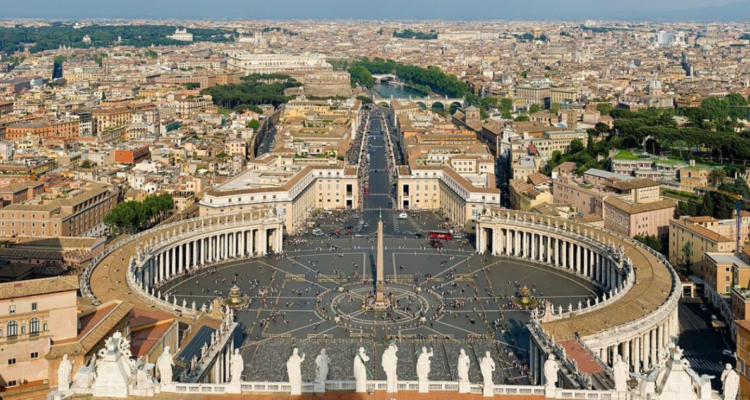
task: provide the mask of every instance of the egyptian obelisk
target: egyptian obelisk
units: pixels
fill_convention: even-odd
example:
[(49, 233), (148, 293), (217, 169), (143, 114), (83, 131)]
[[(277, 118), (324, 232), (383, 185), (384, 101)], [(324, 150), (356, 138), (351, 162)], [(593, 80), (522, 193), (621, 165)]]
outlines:
[(384, 299), (384, 266), (383, 264), (384, 254), (383, 229), (382, 214), (381, 210), (379, 217), (377, 228), (377, 238), (376, 271), (376, 296), (375, 300), (376, 306), (378, 305), (383, 306), (385, 302)]

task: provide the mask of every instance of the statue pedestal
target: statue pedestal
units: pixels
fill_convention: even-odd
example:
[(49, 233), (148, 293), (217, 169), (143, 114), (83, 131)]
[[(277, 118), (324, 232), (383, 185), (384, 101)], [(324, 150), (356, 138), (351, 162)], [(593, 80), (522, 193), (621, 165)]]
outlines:
[(231, 394), (241, 394), (241, 382), (230, 382), (226, 387), (226, 393)]
[(291, 395), (301, 395), (302, 393), (302, 386), (300, 385), (291, 384)]
[(356, 383), (355, 392), (358, 393), (366, 393), (367, 391), (367, 385), (365, 380), (360, 380), (362, 381), (357, 380)]
[(314, 390), (313, 388), (314, 393), (325, 393), (325, 382), (314, 382)]
[(418, 393), (428, 393), (429, 391), (429, 381), (418, 381)]
[(470, 387), (470, 382), (459, 382), (459, 394), (470, 393), (471, 385)]
[(483, 397), (494, 397), (494, 385), (484, 385), (483, 388)]
[(555, 398), (556, 396), (556, 388), (553, 387), (549, 387), (545, 386), (545, 398)]

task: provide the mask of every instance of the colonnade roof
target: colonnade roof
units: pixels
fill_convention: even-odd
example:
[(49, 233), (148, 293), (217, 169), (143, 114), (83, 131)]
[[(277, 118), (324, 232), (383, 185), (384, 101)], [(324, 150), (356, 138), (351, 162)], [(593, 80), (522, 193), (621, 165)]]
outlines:
[(636, 274), (636, 282), (628, 292), (618, 300), (604, 307), (579, 315), (550, 322), (543, 324), (544, 329), (557, 340), (572, 339), (577, 332), (580, 337), (586, 337), (595, 334), (601, 330), (623, 325), (652, 313), (666, 302), (673, 288), (672, 274), (668, 266), (659, 261), (655, 256), (643, 248), (624, 241), (616, 236), (600, 232), (605, 240), (611, 240), (615, 243), (621, 243), (625, 249), (624, 257), (632, 261)]

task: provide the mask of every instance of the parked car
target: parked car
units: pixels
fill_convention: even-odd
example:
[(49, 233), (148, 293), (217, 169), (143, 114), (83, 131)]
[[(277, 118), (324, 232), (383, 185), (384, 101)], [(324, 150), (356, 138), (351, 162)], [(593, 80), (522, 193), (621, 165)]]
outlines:
[(408, 218), (408, 214), (404, 212), (403, 212), (398, 215), (398, 219), (406, 219)]
[(325, 235), (323, 231), (320, 229), (314, 229), (312, 232), (313, 235), (318, 236), (323, 236)]
[(701, 303), (700, 308), (702, 311), (706, 311), (708, 310), (706, 306), (707, 305), (702, 304)]

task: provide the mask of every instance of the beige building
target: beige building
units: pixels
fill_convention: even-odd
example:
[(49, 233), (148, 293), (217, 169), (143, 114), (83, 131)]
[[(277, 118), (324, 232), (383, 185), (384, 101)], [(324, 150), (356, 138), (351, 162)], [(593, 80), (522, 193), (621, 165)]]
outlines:
[(76, 293), (79, 285), (77, 276), (62, 276), (52, 278), (0, 284), (0, 355), (0, 382), (6, 389), (3, 398), (15, 388), (31, 387), (45, 385), (51, 370), (47, 357), (53, 343), (76, 338), (78, 333), (77, 322), (77, 306)]
[(103, 222), (104, 217), (117, 205), (117, 191), (101, 184), (92, 183), (86, 187), (70, 192), (67, 198), (48, 200), (40, 202), (19, 204), (12, 204), (0, 210), (0, 236), (99, 236), (103, 234), (105, 229)]
[(304, 223), (314, 210), (331, 209), (357, 209), (360, 203), (356, 167), (345, 167), (343, 162), (333, 165), (324, 165), (304, 166), (294, 165), (294, 157), (269, 154), (248, 163), (247, 170), (220, 186), (207, 189), (200, 203), (200, 215), (220, 214), (235, 211), (259, 209), (273, 209), (275, 213), (282, 215), (288, 233), (293, 233), (304, 227)]
[(654, 235), (660, 237), (666, 237), (668, 233), (669, 223), (673, 216), (676, 205), (676, 201), (669, 199), (657, 200), (644, 203), (628, 201), (616, 196), (609, 196), (604, 199), (603, 208), (604, 227), (624, 235), (630, 236), (643, 235)]
[[(670, 251), (669, 258), (670, 263), (674, 265), (687, 264), (691, 265), (691, 273), (696, 275), (702, 279), (707, 280), (707, 270), (704, 254), (711, 252), (731, 252), (735, 250), (736, 244), (733, 236), (720, 233), (730, 231), (729, 225), (735, 225), (735, 220), (717, 220), (709, 216), (700, 217), (684, 216), (679, 219), (671, 220), (669, 226), (669, 247)], [(748, 226), (747, 217), (743, 217), (743, 225)]]

